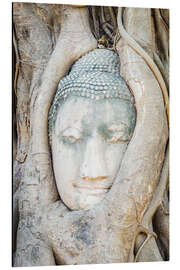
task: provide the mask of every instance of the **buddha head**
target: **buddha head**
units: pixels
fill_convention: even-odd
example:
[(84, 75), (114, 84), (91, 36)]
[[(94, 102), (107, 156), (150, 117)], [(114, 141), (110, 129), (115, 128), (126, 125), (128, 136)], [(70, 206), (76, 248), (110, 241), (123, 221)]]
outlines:
[(52, 157), (53, 168), (57, 187), (61, 199), (68, 208), (72, 210), (86, 210), (91, 208), (102, 201), (112, 186), (119, 171), (122, 160), (128, 144), (131, 138), (135, 124), (135, 110), (133, 102), (133, 98), (124, 80), (120, 77), (119, 72), (120, 67), (118, 55), (114, 51), (106, 49), (97, 49), (80, 58), (72, 67), (68, 75), (59, 82), (58, 89), (49, 113), (49, 134)]

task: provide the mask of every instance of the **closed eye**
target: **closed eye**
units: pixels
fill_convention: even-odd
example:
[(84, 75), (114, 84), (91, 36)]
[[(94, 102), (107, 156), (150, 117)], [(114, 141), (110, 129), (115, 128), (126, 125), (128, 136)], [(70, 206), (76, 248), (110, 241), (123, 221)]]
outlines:
[(113, 144), (120, 143), (124, 143), (129, 141), (129, 136), (125, 135), (127, 136), (113, 136), (113, 137), (108, 139), (107, 142), (108, 143)]
[(72, 127), (68, 127), (68, 128), (64, 130), (60, 133), (58, 137), (59, 137), (60, 141), (61, 141), (65, 144), (73, 144), (81, 140), (82, 136), (82, 134), (80, 130), (76, 128)]
[(113, 124), (106, 126), (108, 125), (102, 125), (99, 130), (100, 133), (103, 138), (104, 138), (105, 142), (109, 144), (124, 143), (129, 141), (131, 136), (129, 127), (126, 124), (122, 123), (113, 123)]
[(80, 137), (76, 137), (71, 135), (67, 136), (62, 136), (62, 142), (65, 144), (73, 144), (80, 141), (82, 139)]
[(124, 130), (120, 131), (117, 131), (111, 132), (107, 139), (106, 140), (107, 143), (115, 144), (117, 143), (121, 143), (128, 142), (130, 140), (130, 136), (129, 133)]

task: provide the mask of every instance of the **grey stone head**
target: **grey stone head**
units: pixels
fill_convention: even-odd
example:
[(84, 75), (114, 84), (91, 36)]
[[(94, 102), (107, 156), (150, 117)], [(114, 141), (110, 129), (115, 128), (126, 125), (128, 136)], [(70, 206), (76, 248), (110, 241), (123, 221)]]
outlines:
[(94, 100), (109, 99), (113, 99), (111, 98), (126, 100), (132, 103), (134, 102), (133, 97), (124, 80), (120, 75), (120, 68), (119, 57), (114, 51), (106, 49), (96, 49), (91, 52), (80, 58), (72, 67), (68, 75), (66, 76), (59, 82), (57, 91), (49, 113), (49, 138), (51, 142), (51, 136), (56, 119), (59, 108), (62, 103), (70, 96), (78, 96), (88, 98)]
[(91, 208), (101, 202), (108, 192), (113, 184), (118, 173), (125, 152), (132, 135), (135, 123), (135, 110), (133, 102), (133, 98), (125, 82), (119, 75), (120, 70), (119, 57), (115, 52), (105, 49), (96, 49), (79, 59), (72, 67), (68, 75), (60, 81), (58, 87), (49, 115), (49, 136), (51, 147), (53, 170), (58, 191), (61, 199), (68, 208), (72, 210), (86, 210)]

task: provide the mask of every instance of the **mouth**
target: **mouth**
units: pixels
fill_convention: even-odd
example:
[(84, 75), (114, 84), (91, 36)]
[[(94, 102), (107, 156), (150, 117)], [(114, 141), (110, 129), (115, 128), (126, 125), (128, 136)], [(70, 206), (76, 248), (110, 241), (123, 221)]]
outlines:
[(105, 180), (109, 178), (106, 176), (93, 177), (83, 176), (82, 177), (83, 180), (96, 181)]
[(73, 185), (80, 193), (82, 192), (88, 194), (86, 195), (95, 196), (103, 195), (109, 191), (110, 187), (103, 187), (89, 186), (81, 185), (73, 184)]

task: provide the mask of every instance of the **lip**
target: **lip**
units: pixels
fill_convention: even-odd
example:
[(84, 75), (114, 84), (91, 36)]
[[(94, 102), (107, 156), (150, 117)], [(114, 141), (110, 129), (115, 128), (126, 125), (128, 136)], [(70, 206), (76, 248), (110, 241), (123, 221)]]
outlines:
[(83, 192), (83, 191), (87, 193), (87, 195), (95, 196), (102, 195), (106, 194), (109, 190), (111, 188), (103, 187), (92, 187), (80, 185), (75, 185), (75, 187), (79, 192)]

